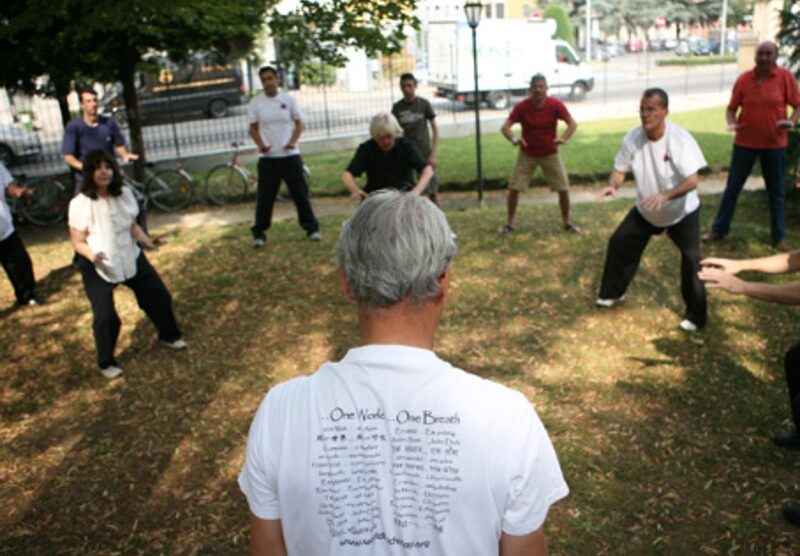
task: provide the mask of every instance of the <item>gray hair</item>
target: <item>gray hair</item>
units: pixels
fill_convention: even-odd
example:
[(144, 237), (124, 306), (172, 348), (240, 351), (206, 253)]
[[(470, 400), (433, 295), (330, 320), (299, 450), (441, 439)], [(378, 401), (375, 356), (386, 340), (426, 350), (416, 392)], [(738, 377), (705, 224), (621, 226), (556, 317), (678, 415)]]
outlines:
[(394, 115), (388, 113), (382, 112), (375, 115), (371, 120), (369, 129), (371, 137), (374, 139), (387, 135), (391, 135), (395, 137), (402, 135), (403, 131)]
[(443, 212), (430, 201), (420, 196), (387, 189), (377, 191), (368, 196), (349, 220), (344, 223), (336, 250), (338, 264), (344, 270), (348, 288), (358, 303), (373, 308), (386, 308), (406, 299), (419, 306), (440, 294), (439, 280), (453, 261), (457, 250), (453, 235)]

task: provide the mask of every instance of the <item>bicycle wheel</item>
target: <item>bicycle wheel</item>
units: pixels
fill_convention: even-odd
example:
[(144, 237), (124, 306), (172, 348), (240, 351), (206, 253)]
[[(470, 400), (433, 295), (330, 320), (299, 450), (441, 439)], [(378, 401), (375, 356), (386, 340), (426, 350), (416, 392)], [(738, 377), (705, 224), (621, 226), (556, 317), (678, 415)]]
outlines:
[(65, 217), (69, 201), (69, 195), (65, 186), (55, 179), (47, 177), (29, 181), (25, 186), (35, 188), (32, 196), (23, 196), (17, 205), (24, 218), (28, 221), (39, 226), (48, 226), (59, 222)]
[(229, 163), (227, 164), (220, 164), (212, 168), (208, 173), (205, 180), (205, 189), (206, 195), (210, 201), (217, 205), (223, 206), (223, 205), (242, 202), (246, 195), (248, 184), (248, 178), (242, 170)]
[(163, 170), (151, 177), (147, 184), (147, 193), (148, 197), (157, 208), (167, 212), (174, 211), (185, 207), (191, 202), (193, 182), (182, 173), (176, 170)]

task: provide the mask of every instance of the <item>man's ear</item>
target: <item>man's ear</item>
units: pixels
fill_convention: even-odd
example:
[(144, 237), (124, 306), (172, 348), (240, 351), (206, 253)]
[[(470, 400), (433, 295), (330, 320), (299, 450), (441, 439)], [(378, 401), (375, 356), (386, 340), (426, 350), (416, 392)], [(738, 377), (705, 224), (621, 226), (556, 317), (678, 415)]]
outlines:
[(343, 268), (339, 267), (338, 271), (339, 275), (339, 280), (341, 289), (347, 299), (351, 301), (355, 301), (355, 298), (348, 286), (346, 274)]
[(448, 266), (447, 268), (440, 278), (438, 279), (440, 287), (440, 295), (443, 300), (449, 295), (452, 270), (452, 266)]

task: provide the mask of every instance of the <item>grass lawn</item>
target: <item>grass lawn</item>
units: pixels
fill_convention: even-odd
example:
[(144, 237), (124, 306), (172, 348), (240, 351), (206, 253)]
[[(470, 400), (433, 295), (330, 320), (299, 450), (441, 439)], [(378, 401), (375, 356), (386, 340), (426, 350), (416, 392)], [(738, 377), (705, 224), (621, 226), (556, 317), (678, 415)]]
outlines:
[[(499, 238), (493, 231), (504, 221), (503, 207), (449, 214), (460, 243), (451, 298), (437, 341), (437, 353), (460, 367), (518, 389), (530, 399), (550, 432), (572, 493), (554, 507), (546, 524), (552, 553), (558, 555), (800, 554), (800, 533), (780, 517), (781, 504), (800, 501), (800, 456), (771, 445), (770, 434), (791, 425), (781, 363), (783, 351), (797, 339), (797, 310), (712, 292), (709, 324), (704, 332), (690, 336), (676, 329), (681, 316), (677, 252), (664, 236), (653, 239), (623, 307), (602, 313), (593, 307), (608, 237), (631, 205), (630, 201), (575, 205), (576, 221), (587, 224), (581, 237), (561, 233), (554, 206), (521, 206), (518, 233)], [(242, 554), (247, 550), (248, 510), (236, 483), (251, 418), (269, 386), (315, 369), (324, 361), (341, 357), (358, 339), (354, 310), (339, 293), (332, 255), (334, 235), (344, 217), (323, 218), (324, 242), (309, 243), (294, 222), (275, 225), (267, 250), (252, 251), (245, 225), (173, 233), (168, 246), (150, 257), (173, 293), (177, 315), (191, 347), (178, 354), (158, 346), (151, 326), (127, 290), (119, 289), (116, 301), (123, 323), (118, 352), (127, 373), (114, 382), (103, 379), (95, 368), (90, 313), (78, 275), (66, 267), (73, 253), (66, 241), (28, 241), (45, 305), (0, 313), (4, 333), (0, 338), (0, 554)], [(740, 257), (768, 254), (768, 219), (764, 194), (744, 192), (734, 222), (734, 238), (707, 253)], [(790, 230), (798, 230), (798, 204), (792, 194), (787, 209)], [(11, 288), (0, 279), (0, 308), (12, 305)], [(705, 199), (703, 221), (708, 222), (719, 199)]]
[[(560, 148), (567, 170), (574, 181), (594, 181), (596, 175), (606, 176), (612, 169), (614, 158), (626, 133), (639, 124), (638, 116), (632, 108), (630, 118), (600, 121), (579, 122), (579, 129), (568, 144)], [(725, 129), (724, 107), (672, 114), (670, 119), (690, 131), (699, 143), (710, 167), (717, 170), (728, 165), (732, 146), (732, 134)], [(445, 138), (440, 144), (438, 175), (443, 191), (457, 189), (474, 189), (475, 170), (475, 143), (473, 137)], [(505, 186), (516, 159), (517, 149), (512, 147), (499, 132), (500, 124), (482, 135), (483, 170), (487, 187)], [(304, 156), (304, 161), (311, 168), (314, 194), (345, 194), (340, 177), (355, 152), (348, 150), (315, 155)], [(544, 183), (540, 170), (537, 174), (538, 183)], [(365, 129), (364, 140), (368, 138)]]

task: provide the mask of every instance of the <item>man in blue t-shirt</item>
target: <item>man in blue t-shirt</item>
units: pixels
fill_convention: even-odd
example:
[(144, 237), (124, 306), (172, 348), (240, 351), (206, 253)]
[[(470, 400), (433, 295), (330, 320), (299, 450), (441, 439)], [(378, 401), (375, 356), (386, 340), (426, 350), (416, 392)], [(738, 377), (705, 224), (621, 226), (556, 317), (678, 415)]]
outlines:
[(75, 187), (73, 195), (77, 195), (80, 190), (82, 179), (83, 157), (90, 151), (96, 149), (105, 150), (114, 156), (114, 150), (126, 163), (138, 159), (138, 155), (128, 151), (125, 145), (125, 140), (116, 124), (112, 118), (98, 115), (98, 100), (97, 93), (91, 89), (86, 88), (78, 90), (82, 112), (82, 116), (70, 121), (65, 129), (61, 150), (64, 160), (71, 168), (74, 180)]

